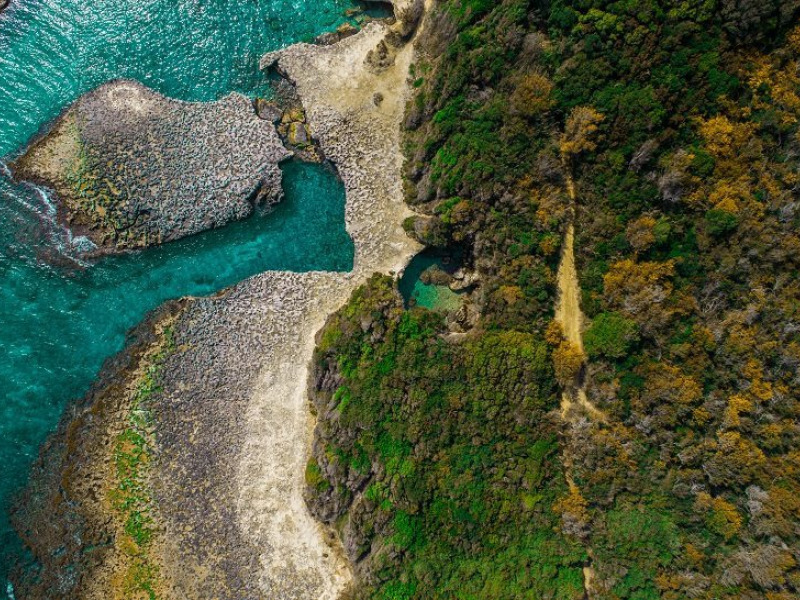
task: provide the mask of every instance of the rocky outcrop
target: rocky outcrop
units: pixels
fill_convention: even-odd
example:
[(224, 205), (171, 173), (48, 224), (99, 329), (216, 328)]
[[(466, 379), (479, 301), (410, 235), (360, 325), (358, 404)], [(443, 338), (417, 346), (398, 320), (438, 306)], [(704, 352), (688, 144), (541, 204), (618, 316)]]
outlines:
[[(309, 409), (306, 383), (316, 334), (329, 316), (374, 272), (399, 272), (420, 247), (403, 233), (401, 223), (411, 214), (404, 202), (401, 180), (400, 124), (408, 95), (408, 71), (413, 55), (411, 46), (399, 50), (393, 67), (378, 74), (365, 68), (365, 56), (387, 33), (388, 25), (373, 23), (334, 46), (298, 45), (275, 57), (302, 99), (303, 120), (339, 173), (346, 188), (345, 225), (355, 244), (355, 265), (352, 273), (263, 273), (211, 298), (190, 300), (172, 326), (174, 349), (164, 358), (159, 380), (160, 391), (149, 401), (153, 441), (147, 484), (153, 499), (154, 540), (148, 550), (159, 570), (159, 598), (240, 600), (244, 598), (262, 599), (333, 600), (339, 597), (353, 575), (334, 533), (311, 516), (303, 500), (304, 472), (313, 439), (313, 420)], [(94, 444), (90, 433), (79, 427), (67, 452), (60, 457), (52, 471), (36, 471), (30, 489), (58, 498), (58, 480), (75, 463), (84, 460), (83, 444)], [(36, 519), (43, 519), (45, 511), (22, 511), (16, 525), (20, 531), (29, 531), (30, 546), (37, 543)], [(50, 537), (53, 541), (74, 535), (77, 549), (82, 532), (57, 513)], [(98, 505), (88, 491), (86, 496), (70, 496), (71, 509), (87, 515)], [(100, 578), (97, 564), (81, 562), (74, 577), (86, 582)], [(104, 544), (115, 548), (119, 540), (107, 513), (98, 513), (98, 519), (107, 523)], [(19, 599), (53, 598), (44, 588), (20, 588)], [(53, 552), (40, 552), (43, 570), (58, 564)], [(83, 588), (72, 587), (71, 600), (95, 598)], [(80, 472), (86, 478), (104, 463), (92, 459)], [(375, 93), (381, 93), (384, 102), (374, 103)]]
[(340, 42), (346, 38), (356, 34), (358, 32), (358, 28), (349, 23), (344, 23), (334, 31), (325, 33), (315, 38), (314, 43), (317, 45), (332, 45)]
[(121, 80), (108, 83), (83, 96), (60, 117), (49, 132), (30, 146), (26, 153), (10, 166), (16, 179), (33, 181), (55, 190), (60, 219), (76, 234), (87, 236), (97, 247), (96, 253), (113, 253), (174, 240), (250, 216), (257, 206), (269, 206), (281, 200), (280, 162), (290, 156), (271, 123), (257, 117), (249, 100), (236, 93), (214, 103), (192, 103), (170, 100), (135, 82)]
[[(130, 513), (119, 509), (124, 504), (150, 519), (149, 506), (144, 505), (140, 489), (138, 498), (121, 494), (144, 485), (144, 474), (135, 481), (127, 470), (122, 478), (120, 468), (135, 462), (143, 466), (147, 461), (143, 454), (129, 452), (135, 446), (131, 421), (149, 409), (149, 399), (140, 398), (143, 383), (150, 375), (155, 356), (163, 352), (167, 328), (186, 306), (186, 302), (171, 302), (154, 311), (129, 335), (125, 350), (107, 361), (98, 380), (84, 398), (71, 406), (63, 417), (57, 431), (42, 448), (38, 461), (33, 466), (29, 486), (12, 511), (12, 522), (35, 559), (34, 565), (19, 566), (13, 576), (16, 599), (45, 598), (50, 600), (101, 599), (121, 597), (124, 586), (144, 582), (142, 573), (149, 562), (146, 549), (138, 547), (125, 530)], [(154, 580), (150, 584), (162, 588)]]

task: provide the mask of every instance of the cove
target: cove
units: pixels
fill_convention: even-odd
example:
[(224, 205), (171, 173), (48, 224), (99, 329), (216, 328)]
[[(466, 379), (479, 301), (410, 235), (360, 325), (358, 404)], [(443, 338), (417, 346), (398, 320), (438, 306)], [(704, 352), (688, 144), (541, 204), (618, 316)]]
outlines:
[[(43, 206), (41, 190), (10, 181), (0, 163), (0, 442), (0, 582), (4, 581), (17, 541), (6, 519), (9, 502), (25, 481), (30, 464), (69, 401), (84, 395), (105, 360), (123, 347), (126, 332), (163, 301), (187, 295), (207, 295), (264, 270), (351, 270), (354, 247), (344, 228), (344, 188), (333, 172), (322, 166), (291, 162), (282, 166), (285, 199), (273, 212), (187, 239), (134, 254), (104, 259), (88, 267), (62, 266), (41, 258), (54, 254), (50, 240), (37, 235), (37, 211)], [(0, 17), (0, 156), (6, 160), (20, 153), (27, 141), (80, 95), (112, 78), (133, 78), (172, 98), (209, 102), (235, 90), (252, 96), (266, 94), (267, 81), (256, 66), (264, 52), (331, 30), (346, 20), (343, 12), (354, 4), (344, 0), (260, 0), (240, 4), (221, 0), (99, 0), (89, 3), (72, 0), (15, 0)]]
[(404, 300), (406, 307), (416, 306), (432, 310), (449, 311), (458, 309), (462, 302), (462, 293), (452, 291), (448, 286), (431, 284), (423, 282), (423, 273), (432, 268), (437, 268), (451, 275), (457, 270), (461, 262), (460, 254), (451, 255), (442, 253), (434, 249), (426, 249), (415, 256), (410, 262), (404, 271), (398, 285), (399, 290)]

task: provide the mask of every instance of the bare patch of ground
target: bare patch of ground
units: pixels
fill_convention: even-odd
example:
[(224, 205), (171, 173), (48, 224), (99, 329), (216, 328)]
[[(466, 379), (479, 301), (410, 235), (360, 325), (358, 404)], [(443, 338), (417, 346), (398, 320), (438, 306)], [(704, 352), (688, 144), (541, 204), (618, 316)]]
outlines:
[[(580, 288), (574, 255), (575, 230), (572, 218), (567, 227), (562, 247), (562, 253), (557, 276), (558, 297), (556, 305), (555, 318), (561, 326), (564, 338), (570, 345), (584, 355), (584, 348), (582, 336), (584, 318), (580, 305)], [(582, 370), (573, 383), (565, 388), (562, 393), (561, 412), (563, 420), (572, 422), (587, 417), (599, 423), (606, 423), (608, 417), (589, 400), (586, 391), (586, 382)], [(590, 563), (583, 567), (584, 587), (587, 598), (591, 598), (593, 592), (592, 583), (594, 576), (594, 570)], [(571, 174), (567, 174), (566, 188), (571, 204), (570, 211), (574, 217), (577, 200), (576, 188)], [(572, 456), (567, 452), (564, 458), (565, 475), (571, 489), (578, 491), (572, 472), (573, 465)]]

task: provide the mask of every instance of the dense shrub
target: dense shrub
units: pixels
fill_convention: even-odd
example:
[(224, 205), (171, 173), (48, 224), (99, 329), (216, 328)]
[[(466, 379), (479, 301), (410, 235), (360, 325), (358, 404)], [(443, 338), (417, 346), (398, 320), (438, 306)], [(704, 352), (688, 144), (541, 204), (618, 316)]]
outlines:
[[(465, 248), (468, 267), (480, 272), (481, 286), (475, 297), (481, 321), (465, 343), (444, 342), (441, 319), (423, 310), (403, 311), (387, 282), (362, 290), (324, 332), (320, 351), (318, 467), (329, 488), (309, 472), (316, 511), (333, 505), (352, 554), (363, 557), (360, 596), (387, 598), (570, 598), (582, 595), (580, 567), (591, 554), (594, 599), (793, 598), (800, 594), (800, 470), (797, 459), (800, 448), (800, 324), (800, 212), (796, 198), (800, 151), (800, 31), (796, 27), (799, 2), (699, 2), (572, 0), (439, 1), (425, 31), (406, 121), (407, 200), (428, 217), (408, 224), (411, 233), (440, 245)], [(569, 219), (575, 222), (577, 259), (585, 314), (588, 397), (607, 418), (557, 425), (557, 394), (548, 349), (539, 340), (552, 320), (559, 241)], [(584, 358), (557, 339), (551, 340), (562, 385), (572, 385)], [(568, 174), (573, 176), (578, 210), (569, 211)]]

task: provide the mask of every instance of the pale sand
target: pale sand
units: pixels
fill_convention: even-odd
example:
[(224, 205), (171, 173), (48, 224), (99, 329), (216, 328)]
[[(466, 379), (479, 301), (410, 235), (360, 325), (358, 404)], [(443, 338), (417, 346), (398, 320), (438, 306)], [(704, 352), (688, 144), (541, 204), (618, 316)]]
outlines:
[[(555, 318), (561, 325), (565, 339), (583, 354), (584, 350), (582, 335), (584, 318), (580, 305), (580, 288), (574, 256), (574, 240), (575, 234), (572, 220), (568, 225), (563, 244), (561, 259), (557, 275), (558, 298), (556, 303)], [(576, 404), (583, 408), (594, 419), (605, 422), (607, 417), (591, 403), (587, 396), (585, 381), (580, 381), (573, 390), (565, 390), (562, 394), (562, 401), (561, 406), (562, 416), (566, 418)], [(573, 177), (568, 174), (567, 179), (567, 191), (574, 211), (577, 198)]]
[[(409, 91), (407, 79), (414, 49), (408, 44), (397, 53), (394, 65), (378, 75), (364, 67), (364, 58), (386, 34), (386, 26), (372, 23), (358, 34), (333, 46), (294, 45), (277, 55), (280, 67), (296, 84), (307, 112), (309, 125), (328, 158), (335, 162), (346, 188), (346, 226), (355, 243), (355, 266), (352, 274), (265, 274), (271, 281), (272, 299), (262, 306), (277, 323), (273, 331), (247, 414), (244, 448), (235, 477), (238, 490), (237, 515), (242, 535), (264, 550), (260, 558), (262, 570), (258, 576), (260, 587), (267, 598), (336, 599), (351, 579), (350, 567), (334, 537), (309, 515), (302, 497), (305, 465), (310, 450), (313, 426), (307, 398), (308, 365), (315, 345), (314, 338), (328, 316), (346, 302), (353, 290), (375, 272), (399, 272), (420, 248), (402, 232), (402, 220), (411, 214), (404, 202), (401, 184), (402, 153), (400, 146), (401, 124)], [(383, 93), (384, 101), (377, 107), (372, 100), (376, 92)], [(287, 287), (299, 292), (287, 296)]]

